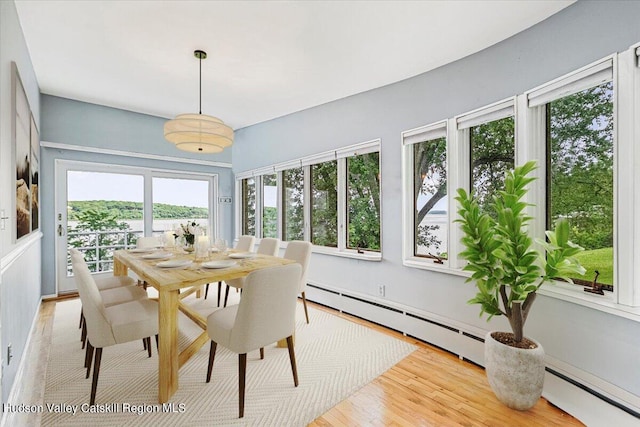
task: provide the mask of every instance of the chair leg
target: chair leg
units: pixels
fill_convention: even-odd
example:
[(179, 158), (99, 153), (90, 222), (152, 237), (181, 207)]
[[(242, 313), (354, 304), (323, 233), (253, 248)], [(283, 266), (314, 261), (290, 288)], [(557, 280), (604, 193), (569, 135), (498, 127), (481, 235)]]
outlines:
[(101, 362), (102, 348), (95, 348), (95, 355), (94, 368), (92, 386), (91, 390), (90, 405), (94, 406), (95, 402), (95, 398), (98, 380), (100, 365)]
[(246, 367), (247, 357), (246, 353), (242, 354), (239, 354), (239, 418), (243, 418), (244, 414), (245, 387), (246, 373)]
[(207, 283), (205, 288), (205, 292), (204, 299), (206, 300), (208, 295), (209, 285), (211, 284)]
[(218, 344), (213, 341), (211, 341), (208, 366), (206, 382), (209, 383), (211, 377), (212, 369), (214, 362), (217, 345)]
[(147, 343), (146, 338), (144, 338), (142, 339), (143, 345), (144, 350), (147, 350)]
[(228, 298), (229, 294), (229, 285), (227, 285), (226, 288), (224, 302), (224, 307), (228, 306), (227, 305)]
[(79, 329), (82, 328), (82, 327), (84, 320), (83, 310), (81, 309), (79, 325)]
[(222, 285), (222, 281), (219, 281), (218, 284), (218, 292), (217, 303), (217, 307), (220, 307), (221, 289)]
[(159, 353), (159, 338), (157, 333), (155, 336), (156, 348)]
[(87, 321), (83, 322), (81, 335), (82, 349), (84, 349), (86, 344), (87, 338), (87, 331), (86, 326), (86, 322)]
[(264, 347), (261, 347), (260, 350), (260, 358), (261, 360), (264, 359)]
[(305, 294), (305, 292), (302, 292), (301, 295), (302, 297), (305, 314), (306, 319), (306, 323), (309, 324), (309, 318), (308, 314), (307, 305)]
[(286, 338), (288, 350), (294, 379), (294, 384), (297, 388), (298, 384), (298, 379), (296, 363), (295, 359), (294, 346), (293, 340), (292, 336), (290, 336)]
[(87, 344), (85, 356), (85, 362), (84, 366), (87, 370), (85, 378), (89, 378), (90, 371), (92, 358), (93, 358), (93, 352), (94, 348), (88, 341)]
[(146, 348), (148, 352), (148, 357), (151, 358), (152, 356), (152, 351), (151, 346), (150, 337), (146, 337), (144, 340), (145, 342)]

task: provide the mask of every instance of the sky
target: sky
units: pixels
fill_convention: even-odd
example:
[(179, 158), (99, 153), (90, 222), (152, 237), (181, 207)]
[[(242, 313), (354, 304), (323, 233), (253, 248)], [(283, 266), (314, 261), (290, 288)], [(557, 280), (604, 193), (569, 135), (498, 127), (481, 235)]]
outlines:
[[(132, 175), (108, 173), (69, 171), (67, 181), (69, 201), (102, 200), (113, 200), (143, 202), (144, 184), (142, 175)], [(204, 181), (155, 177), (153, 181), (153, 202), (196, 207), (208, 207), (208, 182)]]

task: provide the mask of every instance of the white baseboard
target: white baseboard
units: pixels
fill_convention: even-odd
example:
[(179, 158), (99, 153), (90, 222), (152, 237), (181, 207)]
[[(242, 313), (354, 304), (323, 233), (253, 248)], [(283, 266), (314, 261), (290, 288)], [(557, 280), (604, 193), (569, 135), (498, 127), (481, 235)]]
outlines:
[[(40, 308), (42, 303), (42, 298), (40, 298), (37, 309), (33, 318), (32, 322), (24, 348), (23, 352), (21, 355), (20, 360), (8, 398), (8, 402), (18, 402), (22, 385), (26, 383), (23, 379), (26, 370), (27, 356), (31, 352), (32, 339), (40, 312)], [(7, 411), (3, 411), (0, 421), (0, 427), (10, 426), (14, 425), (11, 423), (7, 424), (8, 420), (13, 412)], [(0, 402), (3, 404), (7, 402)]]
[[(306, 292), (306, 299), (365, 319), (436, 346), (457, 355), (462, 358), (484, 367), (483, 339), (485, 332), (437, 314), (425, 312), (411, 307), (315, 282), (310, 282)], [(547, 366), (552, 372), (546, 371), (543, 396), (551, 403), (588, 425), (640, 426), (640, 397), (631, 394), (612, 384), (559, 360), (547, 356)]]

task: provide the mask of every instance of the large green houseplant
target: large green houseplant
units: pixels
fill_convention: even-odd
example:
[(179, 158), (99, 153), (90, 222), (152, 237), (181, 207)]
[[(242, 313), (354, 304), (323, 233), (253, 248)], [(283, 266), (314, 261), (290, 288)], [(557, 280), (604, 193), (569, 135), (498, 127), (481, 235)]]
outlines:
[[(489, 332), (485, 341), (485, 365), (493, 390), (503, 402), (492, 381), (489, 365), (492, 361), (500, 369), (510, 363), (509, 359), (498, 359), (492, 354), (487, 354), (487, 340), (495, 339), (509, 346), (524, 349), (539, 347), (542, 354), (535, 357), (543, 364), (524, 376), (538, 376), (539, 393), (526, 404), (506, 404), (517, 409), (527, 409), (535, 403), (541, 394), (544, 371), (544, 354), (539, 343), (524, 337), (523, 328), (538, 291), (542, 284), (553, 279), (571, 281), (571, 277), (584, 274), (585, 270), (573, 256), (584, 249), (569, 241), (569, 225), (566, 219), (557, 220), (554, 231), (546, 231), (547, 241), (538, 241), (543, 250), (536, 249), (527, 229), (531, 218), (526, 212), (527, 203), (522, 200), (527, 191), (527, 185), (536, 179), (527, 175), (536, 167), (534, 162), (529, 162), (506, 173), (504, 190), (500, 191), (490, 205), (490, 213), (482, 211), (476, 198), (462, 189), (458, 189), (459, 217), (456, 222), (460, 223), (463, 234), (461, 241), (464, 247), (459, 256), (468, 262), (463, 269), (472, 273), (468, 280), (475, 283), (477, 290), (476, 296), (467, 302), (481, 306), (480, 315), (487, 314), (488, 320), (495, 316), (503, 315), (508, 319), (513, 333)], [(509, 382), (513, 382), (514, 372), (503, 374)], [(523, 370), (517, 361), (514, 370)], [(505, 393), (511, 395), (517, 393), (511, 390)]]

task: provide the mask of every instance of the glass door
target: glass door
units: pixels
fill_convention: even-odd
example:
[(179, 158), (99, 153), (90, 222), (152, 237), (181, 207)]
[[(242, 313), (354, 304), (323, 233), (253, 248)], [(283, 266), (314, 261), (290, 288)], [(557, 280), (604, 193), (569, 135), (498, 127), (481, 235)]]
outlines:
[(67, 190), (57, 192), (57, 281), (59, 294), (77, 290), (72, 272), (69, 249), (74, 248), (83, 253), (91, 273), (113, 274), (113, 251), (135, 246), (138, 237), (144, 235), (144, 176), (135, 174), (65, 168), (57, 172), (59, 184), (65, 183), (59, 187)]

